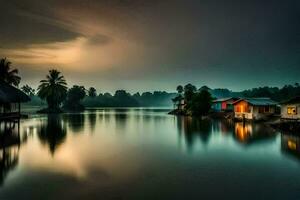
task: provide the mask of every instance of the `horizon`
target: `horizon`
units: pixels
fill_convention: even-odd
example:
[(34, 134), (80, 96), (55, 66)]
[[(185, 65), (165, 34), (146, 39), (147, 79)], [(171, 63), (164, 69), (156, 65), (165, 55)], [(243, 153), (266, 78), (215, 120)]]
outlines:
[(114, 91), (118, 89), (124, 89), (131, 92), (138, 91), (150, 91), (161, 90), (172, 91), (180, 83), (191, 83), (195, 85), (207, 85), (213, 88), (230, 88), (233, 92), (266, 85), (280, 87), (288, 83), (299, 82), (300, 63), (298, 46), (300, 42), (298, 21), (299, 17), (299, 1), (291, 0), (283, 2), (275, 0), (270, 3), (256, 0), (239, 2), (231, 1), (186, 1), (174, 0), (143, 2), (135, 0), (127, 1), (100, 1), (90, 0), (83, 2), (66, 0), (62, 1), (54, 0), (43, 1), (27, 0), (21, 2), (16, 0), (6, 1), (1, 0), (2, 4), (5, 8), (0, 15), (0, 20), (4, 27), (0, 31), (0, 57), (6, 57), (13, 62), (13, 68), (19, 69), (23, 84), (27, 84), (36, 87), (45, 76), (49, 69), (56, 68), (63, 73), (70, 85), (83, 85), (107, 91)]

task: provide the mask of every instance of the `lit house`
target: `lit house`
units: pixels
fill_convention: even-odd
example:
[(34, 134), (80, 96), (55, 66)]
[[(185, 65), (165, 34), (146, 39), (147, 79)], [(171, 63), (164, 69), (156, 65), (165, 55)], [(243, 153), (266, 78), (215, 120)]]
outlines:
[(216, 112), (227, 111), (233, 111), (233, 103), (237, 100), (239, 99), (237, 98), (230, 97), (228, 98), (222, 98), (214, 100), (213, 99), (212, 106), (212, 110)]
[(269, 98), (245, 98), (237, 100), (233, 103), (234, 109), (234, 115), (235, 119), (239, 119), (244, 120), (244, 119), (249, 120), (264, 120), (268, 119), (268, 117), (273, 115), (275, 112), (277, 103)]
[(26, 102), (30, 100), (30, 98), (24, 93), (18, 89), (6, 83), (0, 82), (0, 120), (3, 120), (13, 118), (19, 118), (20, 116), (20, 105), (22, 102)]
[(281, 103), (281, 119), (284, 120), (300, 120), (300, 96), (291, 99), (285, 102)]

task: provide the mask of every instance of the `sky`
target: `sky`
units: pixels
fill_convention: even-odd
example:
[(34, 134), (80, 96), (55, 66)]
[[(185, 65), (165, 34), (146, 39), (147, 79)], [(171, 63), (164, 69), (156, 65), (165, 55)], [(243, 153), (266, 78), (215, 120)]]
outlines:
[(0, 57), (7, 57), (19, 71), (22, 78), (21, 84), (28, 84), (36, 87), (50, 69), (57, 69), (62, 72), (70, 86), (75, 84), (89, 87), (93, 86), (99, 91), (113, 91), (117, 89), (125, 89), (131, 92), (161, 90), (174, 91), (177, 85), (191, 83), (197, 86), (207, 85), (212, 88), (228, 88), (236, 91), (261, 86), (278, 86), (300, 82), (300, 0), (171, 0), (153, 0), (149, 1), (133, 0), (0, 0), (1, 5), (0, 20)]

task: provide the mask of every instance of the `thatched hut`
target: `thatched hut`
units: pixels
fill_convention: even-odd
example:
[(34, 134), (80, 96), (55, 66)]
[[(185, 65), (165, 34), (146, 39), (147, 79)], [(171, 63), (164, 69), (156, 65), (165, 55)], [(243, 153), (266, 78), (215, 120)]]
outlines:
[(0, 119), (3, 119), (16, 118), (20, 117), (20, 104), (24, 102), (30, 101), (30, 99), (25, 93), (18, 89), (6, 83), (2, 82), (0, 82)]

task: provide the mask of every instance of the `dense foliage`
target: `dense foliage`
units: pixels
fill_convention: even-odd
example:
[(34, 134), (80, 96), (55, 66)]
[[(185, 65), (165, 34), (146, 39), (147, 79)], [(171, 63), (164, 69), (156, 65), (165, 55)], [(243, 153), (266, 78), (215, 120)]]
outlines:
[(27, 84), (25, 85), (20, 88), (23, 92), (29, 96), (34, 96), (35, 94), (35, 89), (34, 89), (28, 85)]
[(88, 91), (88, 96), (91, 97), (96, 97), (97, 96), (97, 92), (95, 88), (94, 87), (90, 87)]
[(11, 62), (6, 59), (7, 58), (4, 58), (0, 59), (0, 81), (7, 83), (11, 85), (18, 86), (20, 82), (21, 79), (19, 75), (18, 77), (18, 70), (16, 69), (11, 69)]
[[(208, 88), (209, 87), (205, 86), (202, 87), (197, 90), (196, 86), (195, 86), (191, 84), (188, 84), (183, 87), (181, 86), (177, 86), (176, 91), (177, 89), (178, 95), (174, 98), (172, 100), (175, 106), (177, 106), (176, 111), (175, 109), (175, 114), (183, 114), (188, 115), (190, 114), (196, 116), (202, 116), (207, 115), (211, 107), (212, 98)], [(184, 99), (184, 107), (178, 107), (183, 105), (181, 105), (181, 104), (182, 99)], [(183, 97), (182, 95), (183, 92)]]
[(285, 86), (281, 88), (275, 87), (264, 87), (254, 88), (250, 90), (246, 90), (242, 92), (242, 96), (249, 97), (269, 97), (274, 100), (278, 102), (287, 100), (296, 96), (300, 96), (300, 87), (298, 83), (293, 84), (295, 85), (285, 85)]
[(107, 92), (103, 94), (101, 92), (98, 96), (94, 97), (88, 96), (83, 100), (83, 105), (87, 107), (133, 107), (142, 106), (146, 107), (153, 106), (171, 106), (171, 99), (176, 96), (175, 95), (174, 93), (170, 93), (158, 91), (153, 92), (136, 93), (132, 95), (126, 91), (124, 90), (117, 90), (114, 95), (113, 95)]
[(65, 100), (63, 108), (67, 110), (76, 111), (80, 111), (84, 110), (84, 106), (81, 103), (81, 102), (84, 98), (86, 95), (86, 91), (84, 87), (85, 86), (81, 86), (75, 85), (73, 87), (68, 90), (67, 95), (66, 102)]

